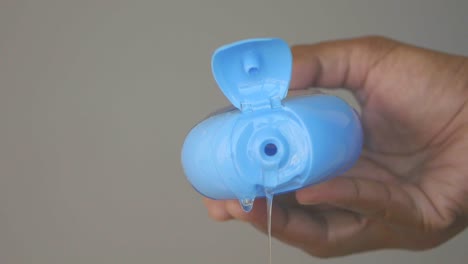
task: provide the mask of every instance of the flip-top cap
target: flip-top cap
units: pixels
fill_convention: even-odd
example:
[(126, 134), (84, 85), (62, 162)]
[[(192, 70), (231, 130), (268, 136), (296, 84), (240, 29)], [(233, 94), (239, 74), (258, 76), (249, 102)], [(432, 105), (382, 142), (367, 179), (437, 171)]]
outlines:
[(212, 71), (215, 79), (219, 87), (232, 104), (242, 111), (268, 107), (274, 107), (280, 105), (281, 101), (287, 94), (292, 68), (292, 57), (290, 49), (287, 43), (280, 39), (276, 38), (263, 38), (244, 40), (223, 46), (216, 50), (212, 58)]

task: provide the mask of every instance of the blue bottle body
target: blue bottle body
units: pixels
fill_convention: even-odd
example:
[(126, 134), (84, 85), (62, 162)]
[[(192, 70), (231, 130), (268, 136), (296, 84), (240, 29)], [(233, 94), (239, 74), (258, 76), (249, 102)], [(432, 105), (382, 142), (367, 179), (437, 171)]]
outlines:
[(211, 116), (194, 127), (187, 136), (182, 149), (182, 163), (185, 174), (195, 189), (203, 195), (213, 199), (235, 199), (253, 201), (256, 197), (293, 191), (334, 177), (349, 169), (359, 157), (362, 147), (362, 130), (358, 116), (352, 107), (343, 100), (332, 95), (316, 94), (285, 99), (292, 67), (292, 58), (288, 45), (279, 39), (253, 39), (228, 45), (218, 50), (213, 57), (212, 65), (215, 78), (226, 96), (237, 109)]
[[(358, 117), (354, 109), (341, 99), (330, 95), (308, 95), (285, 100), (282, 107), (268, 113), (252, 113), (248, 117), (238, 109), (213, 116), (194, 127), (187, 137), (183, 147), (182, 160), (184, 171), (195, 189), (202, 194), (213, 199), (241, 199), (247, 197), (263, 197), (265, 186), (275, 193), (282, 193), (296, 190), (326, 180), (343, 172), (351, 167), (360, 155), (362, 144), (362, 131)], [(261, 155), (265, 150), (263, 141), (276, 143), (278, 160), (272, 161), (271, 167), (278, 172), (268, 172), (268, 157)]]

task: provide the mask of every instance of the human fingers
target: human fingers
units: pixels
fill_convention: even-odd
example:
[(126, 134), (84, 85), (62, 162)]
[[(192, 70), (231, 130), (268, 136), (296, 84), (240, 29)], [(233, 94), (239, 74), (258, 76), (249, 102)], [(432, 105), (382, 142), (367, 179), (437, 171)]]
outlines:
[(423, 228), (421, 218), (420, 211), (416, 202), (411, 193), (416, 191), (413, 186), (408, 184), (387, 182), (379, 181), (367, 178), (349, 177), (339, 177), (329, 181), (297, 191), (296, 196), (299, 203), (306, 205), (324, 203), (347, 209), (373, 219), (378, 219), (387, 223), (404, 227), (420, 229)]
[(394, 49), (402, 44), (396, 41), (381, 37), (365, 37), (352, 39), (331, 41), (308, 45), (299, 45), (292, 47), (293, 59), (293, 68), (290, 89), (303, 89), (314, 86), (336, 88), (348, 88), (356, 91), (364, 86), (369, 73), (375, 65)]
[[(314, 256), (325, 258), (343, 255), (396, 245), (390, 238), (382, 239), (382, 230), (375, 226), (369, 225), (366, 219), (361, 217), (357, 214), (344, 210), (332, 210), (334, 209), (312, 211), (305, 208), (293, 207), (284, 207), (274, 203), (272, 214), (272, 236), (283, 242), (303, 250)], [(251, 224), (263, 233), (267, 233), (267, 213), (265, 200), (262, 199), (255, 202), (254, 209), (249, 213), (244, 212), (235, 201), (230, 201), (226, 203), (226, 208), (233, 217)]]
[(227, 221), (233, 219), (232, 215), (229, 214), (225, 207), (226, 201), (220, 200), (215, 200), (204, 197), (203, 202), (206, 207), (208, 211), (209, 216), (213, 219), (217, 221)]

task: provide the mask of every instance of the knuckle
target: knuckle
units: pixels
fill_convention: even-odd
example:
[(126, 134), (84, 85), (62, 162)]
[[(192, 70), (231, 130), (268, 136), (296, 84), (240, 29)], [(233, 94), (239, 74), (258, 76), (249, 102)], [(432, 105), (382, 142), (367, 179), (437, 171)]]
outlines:
[(309, 253), (315, 257), (322, 259), (328, 259), (335, 256), (330, 250), (324, 249), (319, 249), (321, 250), (316, 250), (309, 252)]
[(328, 246), (317, 246), (313, 247), (309, 244), (310, 245), (302, 245), (301, 248), (308, 254), (317, 258), (323, 259), (327, 259), (338, 256), (337, 255), (337, 253), (336, 249)]
[(222, 222), (228, 220), (229, 218), (226, 212), (222, 212), (218, 210), (209, 210), (208, 213), (209, 217), (214, 220), (218, 222)]
[(411, 248), (412, 250), (417, 251), (425, 251), (433, 249), (438, 247), (442, 245), (444, 241), (443, 240), (434, 238), (435, 239), (426, 239), (423, 241), (418, 242), (420, 243), (415, 243)]
[(364, 37), (364, 39), (365, 39), (370, 42), (387, 42), (392, 41), (391, 39), (382, 35), (374, 34), (376, 35), (369, 35)]

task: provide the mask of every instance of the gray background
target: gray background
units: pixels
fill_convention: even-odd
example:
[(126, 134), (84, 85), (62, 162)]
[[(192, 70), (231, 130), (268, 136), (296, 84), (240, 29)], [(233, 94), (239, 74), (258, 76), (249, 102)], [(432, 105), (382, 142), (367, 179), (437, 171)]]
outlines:
[[(267, 263), (267, 239), (249, 226), (235, 222), (219, 224), (209, 219), (197, 193), (187, 183), (179, 163), (180, 148), (187, 131), (208, 113), (228, 103), (212, 79), (209, 62), (212, 51), (220, 45), (244, 38), (264, 36), (280, 36), (292, 44), (372, 34), (379, 34), (431, 48), (468, 55), (468, 1), (433, 1), (425, 0), (403, 1), (333, 1), (329, 0), (285, 1), (222, 0), (186, 1), (102, 1), (0, 0), (0, 263), (234, 263)], [(467, 263), (466, 247), (468, 236), (466, 232), (436, 250), (420, 253), (386, 251), (330, 260), (320, 260), (277, 242), (273, 244), (274, 263)]]

